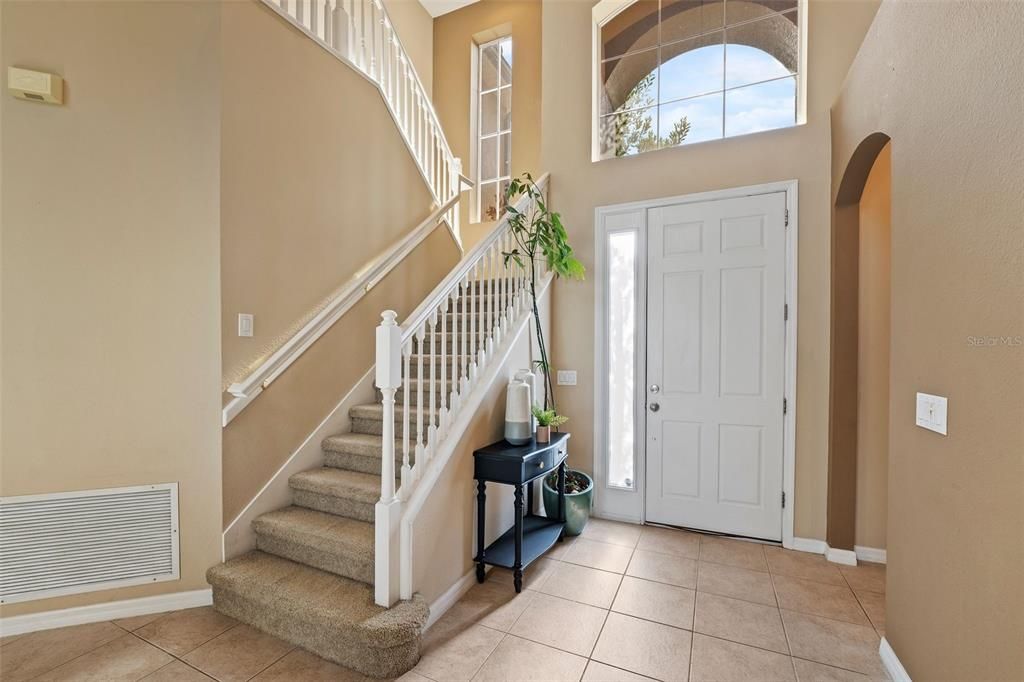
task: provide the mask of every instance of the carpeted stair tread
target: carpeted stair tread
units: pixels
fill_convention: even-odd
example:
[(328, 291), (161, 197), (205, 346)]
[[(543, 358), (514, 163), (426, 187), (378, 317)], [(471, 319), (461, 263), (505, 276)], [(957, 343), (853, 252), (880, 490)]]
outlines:
[(328, 467), (322, 467), (293, 474), (289, 479), (289, 484), (292, 489), (323, 495), (356, 500), (361, 502), (376, 503), (380, 497), (381, 483), (379, 475), (350, 471)]
[(374, 577), (374, 524), (295, 506), (260, 515), (252, 524), (257, 537), (257, 547), (266, 552), (353, 579), (372, 584)]
[(256, 550), (208, 569), (207, 579), (213, 588), (215, 605), (219, 611), (345, 666), (374, 677), (396, 677), (411, 668), (418, 658), (419, 638), (429, 613), (426, 603), (419, 595), (386, 609), (373, 603), (373, 586)]
[[(322, 443), (324, 466), (369, 474), (380, 474), (382, 463), (382, 439), (380, 435), (353, 432), (340, 434), (326, 438)], [(396, 471), (400, 470), (403, 448), (402, 439), (395, 439), (395, 453)]]

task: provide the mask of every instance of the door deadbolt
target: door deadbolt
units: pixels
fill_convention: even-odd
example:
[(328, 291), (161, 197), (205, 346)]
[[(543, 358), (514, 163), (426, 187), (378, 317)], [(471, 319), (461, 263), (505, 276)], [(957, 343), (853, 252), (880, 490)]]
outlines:
[(654, 402), (649, 405), (651, 412), (655, 412), (659, 411), (660, 407), (659, 403), (655, 402)]
[(660, 390), (660, 386), (656, 384), (652, 384), (649, 388), (650, 392), (653, 394), (658, 394)]

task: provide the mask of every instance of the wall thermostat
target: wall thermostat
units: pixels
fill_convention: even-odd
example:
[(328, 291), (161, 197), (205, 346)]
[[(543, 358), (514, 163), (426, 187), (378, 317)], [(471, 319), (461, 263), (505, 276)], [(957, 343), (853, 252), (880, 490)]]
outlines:
[(24, 100), (56, 104), (63, 104), (63, 78), (54, 74), (14, 67), (8, 67), (8, 88), (14, 96)]

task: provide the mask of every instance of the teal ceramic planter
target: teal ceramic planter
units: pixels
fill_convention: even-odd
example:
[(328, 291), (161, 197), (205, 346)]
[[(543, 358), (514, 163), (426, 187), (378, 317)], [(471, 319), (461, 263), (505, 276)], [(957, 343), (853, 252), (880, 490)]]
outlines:
[[(570, 536), (577, 536), (582, 532), (588, 522), (593, 503), (594, 484), (592, 478), (583, 472), (574, 472), (585, 477), (588, 482), (588, 487), (579, 493), (565, 494), (566, 514), (565, 535)], [(546, 476), (542, 484), (543, 503), (545, 512), (548, 517), (557, 518), (558, 514), (558, 493), (556, 489), (548, 485)]]

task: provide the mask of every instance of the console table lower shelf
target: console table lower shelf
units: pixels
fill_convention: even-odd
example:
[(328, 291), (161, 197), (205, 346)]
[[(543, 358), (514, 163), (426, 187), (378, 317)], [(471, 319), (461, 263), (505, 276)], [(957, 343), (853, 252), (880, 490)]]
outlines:
[[(521, 568), (525, 568), (536, 559), (542, 555), (561, 539), (565, 523), (539, 515), (530, 514), (523, 517), (523, 530)], [(485, 549), (482, 562), (477, 563), (477, 579), (483, 581), (484, 565), (492, 565), (515, 570), (515, 549), (516, 541), (514, 526)]]

